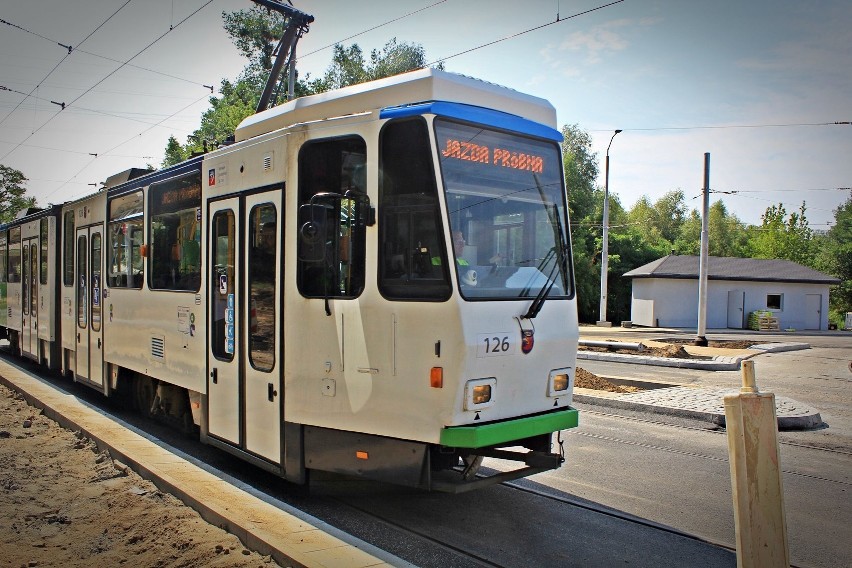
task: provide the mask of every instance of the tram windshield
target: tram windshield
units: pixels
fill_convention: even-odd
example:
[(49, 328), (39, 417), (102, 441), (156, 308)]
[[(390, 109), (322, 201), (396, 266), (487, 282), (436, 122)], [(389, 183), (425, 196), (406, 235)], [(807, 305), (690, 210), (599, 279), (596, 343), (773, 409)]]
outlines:
[(572, 296), (572, 280), (570, 276), (570, 253), (560, 153), (556, 143), (503, 132), (483, 127), (436, 119), (435, 130), (452, 238), (451, 249), (461, 294), (468, 299), (558, 298)]

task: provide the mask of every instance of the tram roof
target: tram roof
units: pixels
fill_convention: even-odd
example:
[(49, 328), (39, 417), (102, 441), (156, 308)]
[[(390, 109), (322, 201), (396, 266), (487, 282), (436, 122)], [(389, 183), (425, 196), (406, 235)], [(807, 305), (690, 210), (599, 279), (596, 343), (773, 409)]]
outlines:
[(544, 99), (519, 92), (509, 88), (458, 74), (427, 68), (315, 95), (302, 97), (243, 119), (234, 134), (237, 142), (297, 124), (382, 109), (387, 107), (436, 101), (448, 101), (489, 108), (516, 115), (551, 127), (556, 128), (556, 113), (554, 107)]

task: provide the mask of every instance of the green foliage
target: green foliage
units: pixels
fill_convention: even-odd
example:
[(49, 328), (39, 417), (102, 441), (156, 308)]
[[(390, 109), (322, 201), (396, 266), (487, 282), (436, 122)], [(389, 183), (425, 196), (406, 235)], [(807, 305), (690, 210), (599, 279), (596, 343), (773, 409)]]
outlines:
[(806, 266), (813, 266), (814, 261), (813, 234), (810, 228), (805, 213), (806, 209), (804, 201), (798, 212), (792, 212), (788, 217), (782, 204), (769, 206), (762, 216), (762, 225), (752, 230), (751, 245), (754, 258), (773, 258), (790, 260)]
[[(202, 115), (201, 126), (181, 145), (174, 137), (170, 138), (165, 151), (164, 167), (178, 163), (196, 154), (205, 152), (230, 137), (242, 120), (254, 113), (274, 62), (274, 51), (282, 35), (287, 20), (281, 14), (257, 6), (233, 12), (223, 12), (223, 26), (234, 44), (248, 62), (236, 81), (222, 80), (218, 96), (210, 97), (210, 108)], [(399, 42), (394, 37), (380, 50), (372, 50), (368, 62), (357, 43), (347, 47), (335, 45), (331, 63), (322, 79), (312, 79), (307, 74), (304, 79), (297, 78), (293, 91), (296, 98), (385, 77), (424, 67), (426, 63), (424, 48), (418, 44)], [(282, 88), (287, 89), (287, 77)]]
[(830, 292), (830, 319), (840, 327), (843, 326), (846, 312), (852, 311), (852, 194), (845, 203), (836, 208), (834, 224), (823, 239), (819, 239), (820, 251), (816, 258), (816, 268), (841, 279), (840, 285), (833, 287)]
[[(752, 257), (749, 235), (742, 222), (733, 214), (729, 214), (725, 205), (720, 199), (710, 204), (708, 224), (708, 247), (710, 256), (729, 257)], [(700, 212), (694, 209), (687, 215), (682, 223), (673, 247), (678, 254), (699, 255), (702, 223)]]
[(596, 191), (595, 182), (598, 171), (595, 154), (591, 152), (591, 139), (588, 133), (580, 129), (578, 125), (564, 125), (562, 132), (564, 139), (562, 144), (563, 160), (568, 198), (568, 205), (571, 224), (574, 270), (577, 292), (578, 309), (580, 321), (595, 321), (599, 299), (600, 269), (596, 255), (596, 248), (599, 252), (601, 232), (602, 208), (596, 208), (596, 203), (603, 203), (603, 191)]
[(13, 168), (2, 165), (0, 165), (0, 223), (5, 223), (14, 219), (18, 212), (24, 209), (35, 206), (35, 197), (26, 197), (26, 191), (25, 184), (27, 180), (23, 173)]

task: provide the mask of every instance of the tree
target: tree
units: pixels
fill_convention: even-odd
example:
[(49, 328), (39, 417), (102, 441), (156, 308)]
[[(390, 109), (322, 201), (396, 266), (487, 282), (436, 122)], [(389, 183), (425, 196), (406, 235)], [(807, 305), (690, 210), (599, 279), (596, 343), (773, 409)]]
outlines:
[(762, 225), (758, 228), (754, 228), (751, 242), (754, 258), (781, 259), (790, 260), (808, 266), (812, 266), (814, 262), (813, 235), (805, 215), (806, 207), (804, 201), (798, 212), (791, 212), (788, 218), (783, 204), (769, 206), (762, 216)]
[[(742, 223), (735, 215), (729, 214), (725, 205), (720, 199), (710, 205), (708, 224), (709, 254), (713, 256), (728, 257), (752, 257), (749, 235)], [(700, 255), (700, 245), (702, 222), (700, 213), (694, 209), (686, 216), (674, 244), (674, 248), (679, 254)]]
[[(563, 139), (562, 146), (564, 168), (570, 218), (574, 268), (579, 317), (580, 321), (596, 321), (597, 303), (599, 297), (600, 269), (597, 265), (596, 248), (600, 246), (600, 230), (602, 213), (596, 218), (596, 193), (595, 180), (598, 174), (597, 155), (591, 152), (591, 139), (588, 133), (581, 130), (577, 124), (562, 126)], [(603, 204), (602, 191), (599, 202)]]
[(835, 210), (834, 224), (821, 241), (822, 245), (816, 261), (816, 268), (840, 279), (841, 283), (830, 290), (830, 319), (839, 326), (843, 325), (846, 312), (852, 311), (852, 194), (846, 201)]
[[(210, 109), (202, 114), (201, 126), (187, 138), (187, 143), (182, 145), (172, 136), (166, 148), (163, 166), (173, 165), (197, 153), (201, 153), (232, 136), (236, 128), (243, 119), (254, 113), (274, 61), (274, 52), (286, 24), (286, 19), (279, 13), (255, 5), (251, 8), (232, 12), (223, 12), (223, 26), (234, 44), (249, 62), (235, 81), (222, 80), (218, 97), (210, 97)], [(390, 76), (426, 66), (425, 50), (418, 44), (399, 42), (394, 38), (380, 50), (372, 50), (368, 63), (357, 43), (347, 47), (335, 44), (331, 63), (322, 79), (311, 79), (307, 73), (303, 79), (297, 76), (293, 95), (299, 97)], [(285, 76), (284, 89), (288, 87)]]
[(27, 179), (22, 172), (8, 166), (0, 165), (0, 223), (5, 223), (13, 220), (19, 211), (35, 206), (36, 201), (34, 197), (26, 197), (26, 191), (25, 184)]

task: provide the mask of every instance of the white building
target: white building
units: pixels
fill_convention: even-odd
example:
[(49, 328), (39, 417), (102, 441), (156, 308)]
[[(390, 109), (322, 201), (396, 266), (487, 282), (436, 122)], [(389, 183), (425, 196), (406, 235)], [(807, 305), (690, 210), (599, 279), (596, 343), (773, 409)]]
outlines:
[[(758, 311), (769, 311), (777, 318), (781, 329), (828, 330), (829, 287), (840, 283), (839, 279), (787, 260), (714, 257), (710, 256), (708, 262), (707, 328), (745, 328), (749, 312)], [(632, 278), (632, 294), (631, 317), (635, 325), (654, 327), (696, 327), (698, 322), (698, 291), (699, 257), (670, 255), (625, 273), (624, 277)]]

